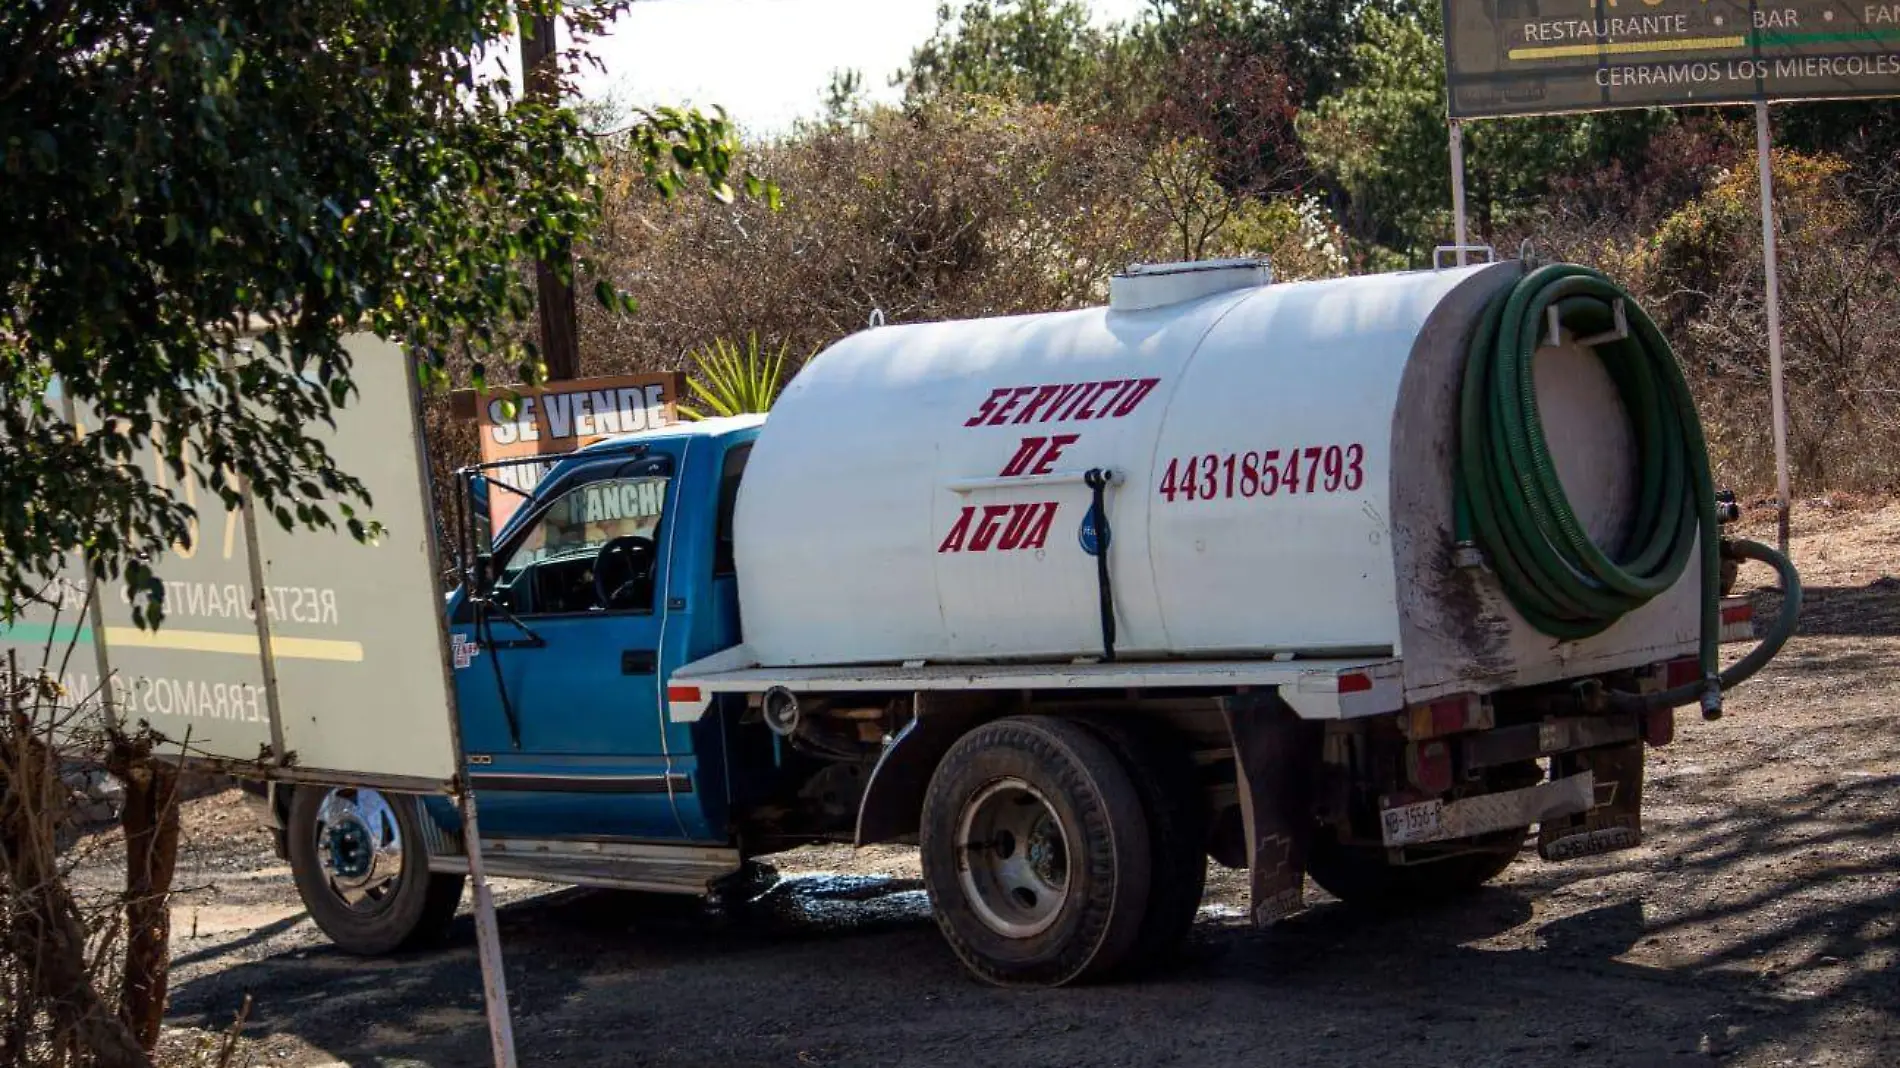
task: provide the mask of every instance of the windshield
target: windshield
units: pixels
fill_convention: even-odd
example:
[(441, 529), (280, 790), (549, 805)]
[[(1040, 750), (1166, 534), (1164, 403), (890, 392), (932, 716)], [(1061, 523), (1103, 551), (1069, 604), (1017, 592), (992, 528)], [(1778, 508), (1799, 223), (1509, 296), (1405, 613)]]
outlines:
[(518, 573), (537, 563), (591, 555), (612, 538), (635, 535), (653, 539), (661, 519), (669, 478), (663, 475), (602, 480), (574, 488), (549, 505), (510, 556), (501, 573), (502, 584), (510, 584)]

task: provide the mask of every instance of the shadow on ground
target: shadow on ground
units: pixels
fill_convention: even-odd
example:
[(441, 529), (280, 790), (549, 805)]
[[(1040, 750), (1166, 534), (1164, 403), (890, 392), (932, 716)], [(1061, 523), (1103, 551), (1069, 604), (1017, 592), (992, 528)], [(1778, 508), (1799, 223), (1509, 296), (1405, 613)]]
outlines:
[[(1521, 861), (1504, 882), (1458, 905), (1409, 916), (1371, 916), (1325, 902), (1264, 933), (1238, 922), (1237, 878), (1219, 879), (1179, 966), (1139, 982), (1052, 991), (991, 990), (968, 979), (940, 939), (916, 882), (864, 876), (796, 876), (745, 908), (719, 910), (632, 894), (553, 891), (503, 908), (500, 921), (519, 1046), (526, 1066), (924, 1065), (987, 1068), (1069, 1065), (1561, 1066), (1782, 1065), (1870, 1068), (1900, 1063), (1900, 721), (1900, 660), (1882, 636), (1900, 634), (1900, 583), (1860, 589), (1814, 590), (1799, 638), (1716, 726), (1694, 728), (1655, 761), (1646, 795), (1649, 841), (1642, 849), (1564, 866)], [(472, 1066), (489, 1064), (472, 928), (465, 916), (446, 950), (373, 962), (347, 957), (311, 938), (307, 924), (193, 952), (194, 973), (173, 992), (173, 1023), (217, 1028), (248, 992), (256, 997), (250, 1032), (291, 1036), (352, 1065)]]
[[(1850, 1005), (1871, 1015), (1869, 1036), (1893, 1033), (1896, 892), (1844, 896), (1839, 889), (1863, 871), (1893, 872), (1898, 821), (1852, 819), (1864, 800), (1892, 796), (1891, 778), (1815, 793), (1766, 813), (1744, 806), (1671, 830), (1671, 855), (1626, 863), (1688, 888), (1721, 876), (1743, 858), (1756, 865), (1817, 848), (1834, 857), (1855, 842), (1884, 848), (1858, 862), (1774, 866), (1744, 892), (1700, 901), (1611, 893), (1574, 911), (1532, 903), (1535, 886), (1491, 888), (1461, 905), (1406, 917), (1379, 917), (1324, 903), (1266, 933), (1204, 918), (1179, 966), (1143, 982), (1058, 991), (994, 991), (967, 980), (938, 937), (917, 883), (869, 877), (795, 876), (745, 910), (668, 907), (640, 895), (579, 891), (554, 892), (502, 909), (501, 932), (524, 1065), (1210, 1064), (1687, 1065), (1769, 1051), (1799, 1053), (1824, 1016)], [(465, 917), (447, 950), (384, 961), (359, 961), (321, 945), (238, 965), (186, 984), (174, 994), (174, 1022), (214, 1027), (246, 991), (256, 996), (252, 1031), (293, 1034), (353, 1065), (479, 1065), (489, 1063), (472, 929)], [(1672, 965), (1643, 959), (1643, 947), (1729, 924), (1737, 932)], [(1835, 1064), (1877, 1064), (1899, 1047), (1881, 1044)], [(1770, 955), (1788, 970), (1766, 976), (1748, 965)], [(1777, 903), (1829, 898), (1783, 918)], [(1597, 875), (1610, 881), (1625, 868), (1605, 863)], [(1530, 869), (1554, 882), (1559, 869)]]
[[(1900, 577), (1882, 576), (1860, 586), (1804, 586), (1802, 616), (1799, 633), (1812, 636), (1900, 637)], [(1772, 618), (1780, 605), (1779, 592), (1772, 589), (1762, 589), (1750, 594), (1758, 627)]]

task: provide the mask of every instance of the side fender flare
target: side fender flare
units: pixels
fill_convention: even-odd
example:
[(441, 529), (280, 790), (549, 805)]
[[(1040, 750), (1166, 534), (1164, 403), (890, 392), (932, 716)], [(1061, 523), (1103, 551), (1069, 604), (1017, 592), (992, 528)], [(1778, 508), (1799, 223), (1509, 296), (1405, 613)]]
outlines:
[(857, 846), (893, 842), (918, 831), (929, 782), (944, 754), (966, 732), (997, 714), (998, 710), (992, 701), (975, 702), (953, 698), (966, 696), (917, 693), (914, 701), (915, 715), (887, 745), (872, 772), (861, 799), (855, 838)]

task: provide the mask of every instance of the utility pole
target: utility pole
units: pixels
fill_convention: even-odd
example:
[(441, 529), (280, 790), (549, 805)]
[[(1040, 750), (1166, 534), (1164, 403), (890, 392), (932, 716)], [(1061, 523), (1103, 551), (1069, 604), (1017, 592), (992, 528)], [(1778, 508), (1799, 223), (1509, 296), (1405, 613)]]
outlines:
[[(536, 262), (540, 348), (550, 381), (571, 380), (579, 376), (576, 303), (572, 279), (572, 252), (565, 244), (549, 258)], [(553, 15), (536, 15), (529, 21), (529, 35), (523, 40), (523, 67), (527, 98), (552, 105), (557, 103), (559, 83), (555, 50), (556, 20)]]

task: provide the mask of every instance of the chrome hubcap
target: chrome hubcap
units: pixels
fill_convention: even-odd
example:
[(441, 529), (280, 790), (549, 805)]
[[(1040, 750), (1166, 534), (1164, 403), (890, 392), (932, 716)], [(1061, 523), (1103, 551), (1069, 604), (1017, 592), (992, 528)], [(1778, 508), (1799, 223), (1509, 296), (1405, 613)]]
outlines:
[(1053, 925), (1066, 902), (1071, 851), (1055, 809), (1041, 792), (1023, 780), (1007, 777), (987, 785), (964, 805), (958, 825), (959, 879), (965, 896), (979, 917), (991, 929), (1009, 938), (1031, 938)]
[(403, 866), (403, 846), (399, 823), (388, 801), (377, 791), (359, 788), (342, 788), (330, 790), (319, 809), (314, 833), (317, 851), (328, 888), (335, 897), (353, 911), (370, 915), (389, 906), (400, 884)]

